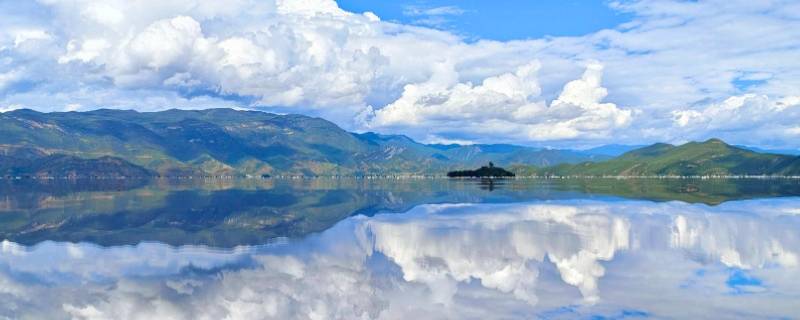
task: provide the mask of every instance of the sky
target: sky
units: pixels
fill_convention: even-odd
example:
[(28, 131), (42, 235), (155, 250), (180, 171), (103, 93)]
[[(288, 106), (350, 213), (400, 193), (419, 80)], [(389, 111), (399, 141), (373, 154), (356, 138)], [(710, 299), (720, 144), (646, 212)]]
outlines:
[[(485, 39), (504, 41), (541, 38), (547, 36), (579, 36), (606, 28), (612, 28), (629, 20), (631, 16), (625, 12), (612, 9), (605, 1), (585, 0), (580, 1), (566, 0), (511, 1), (507, 0), (491, 1), (470, 0), (404, 1), (346, 0), (337, 2), (342, 9), (355, 13), (372, 12), (386, 21), (445, 30), (464, 37), (467, 42)], [(564, 19), (565, 15), (571, 18)]]
[(0, 0), (0, 111), (27, 108), (43, 111), (80, 111), (101, 108), (133, 109), (143, 111), (228, 107), (320, 116), (350, 131), (404, 134), (422, 142), (503, 143), (556, 147), (587, 147), (605, 144), (679, 143), (716, 137), (732, 143), (771, 148), (800, 149), (800, 1), (713, 0), (697, 1), (638, 0), (596, 1), (478, 1), (412, 0), (408, 1), (328, 0), (233, 0), (222, 3), (197, 0), (159, 0), (123, 1), (56, 0), (20, 1)]

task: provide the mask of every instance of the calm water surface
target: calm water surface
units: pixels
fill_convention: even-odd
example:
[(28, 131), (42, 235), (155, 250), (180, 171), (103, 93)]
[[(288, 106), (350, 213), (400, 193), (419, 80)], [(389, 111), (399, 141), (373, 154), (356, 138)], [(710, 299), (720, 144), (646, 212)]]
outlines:
[(765, 180), (728, 181), (652, 180), (596, 180), (580, 181), (517, 180), (496, 182), (429, 180), (216, 181), (188, 184), (128, 184), (0, 183), (0, 281), (0, 318), (67, 319), (401, 319), (744, 318), (800, 318), (800, 184), (795, 181)]

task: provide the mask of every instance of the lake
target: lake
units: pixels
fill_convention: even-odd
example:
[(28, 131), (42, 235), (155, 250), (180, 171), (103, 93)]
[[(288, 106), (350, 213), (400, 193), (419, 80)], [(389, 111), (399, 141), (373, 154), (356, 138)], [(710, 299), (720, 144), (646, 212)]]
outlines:
[(0, 278), (0, 318), (83, 319), (128, 318), (153, 319), (399, 319), (748, 318), (780, 319), (800, 317), (800, 182), (793, 180), (588, 179), (491, 181), (428, 179), (382, 180), (330, 179), (294, 180), (254, 179), (170, 182), (97, 181), (89, 183), (6, 181), (0, 183)]

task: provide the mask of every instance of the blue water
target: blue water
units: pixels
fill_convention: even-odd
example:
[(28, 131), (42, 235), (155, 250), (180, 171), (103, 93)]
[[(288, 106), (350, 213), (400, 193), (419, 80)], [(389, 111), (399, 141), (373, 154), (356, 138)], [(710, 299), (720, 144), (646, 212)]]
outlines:
[(153, 186), (119, 190), (42, 191), (36, 188), (6, 194), (0, 205), (5, 240), (0, 247), (0, 317), (55, 319), (434, 319), (711, 318), (798, 318), (800, 314), (800, 201), (792, 191), (730, 194), (731, 186), (697, 184), (700, 190), (646, 184), (647, 192), (626, 186), (594, 189), (580, 186), (546, 183), (508, 183), (486, 188), (485, 184), (461, 182), (394, 182), (377, 184), (267, 185), (198, 187)]

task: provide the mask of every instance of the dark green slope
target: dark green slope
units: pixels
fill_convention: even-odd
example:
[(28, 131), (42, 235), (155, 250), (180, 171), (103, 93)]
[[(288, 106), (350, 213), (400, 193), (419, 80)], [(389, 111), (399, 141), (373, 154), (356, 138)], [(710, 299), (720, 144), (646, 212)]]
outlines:
[[(77, 178), (148, 178), (156, 176), (157, 174), (140, 166), (135, 165), (119, 158), (107, 156), (94, 159), (84, 159), (73, 156), (65, 155), (51, 155), (35, 159), (24, 164), (18, 161), (3, 161), (4, 159), (0, 156), (0, 171), (3, 176), (40, 177)], [(4, 163), (9, 163), (13, 165), (5, 166)]]
[(631, 151), (611, 160), (595, 163), (584, 163), (572, 165), (560, 165), (552, 167), (542, 168), (519, 167), (515, 168), (518, 174), (598, 176), (608, 175), (629, 176), (659, 176), (672, 175), (685, 176), (708, 175), (800, 175), (800, 158), (786, 155), (758, 153), (729, 145), (718, 139), (711, 139), (704, 142), (692, 142), (678, 146), (660, 143)]
[(56, 177), (63, 178), (67, 177), (72, 178), (147, 178), (156, 176), (156, 173), (117, 157), (105, 156), (93, 159), (86, 159), (64, 154), (47, 154), (39, 149), (20, 147), (0, 146), (0, 177), (8, 178), (17, 177), (30, 177), (45, 178)]
[(102, 110), (80, 113), (40, 113), (29, 110), (13, 111), (0, 115), (0, 145), (32, 148), (47, 154), (62, 154), (91, 159), (106, 156), (118, 157), (158, 172), (203, 172), (215, 174), (259, 173), (316, 174), (324, 171), (335, 172), (341, 168), (350, 173), (361, 169), (357, 159), (346, 156), (366, 151), (366, 147), (347, 132), (322, 119), (291, 115), (283, 116), (259, 112), (248, 112), (225, 109), (212, 109), (199, 111), (168, 110), (163, 112), (145, 113), (130, 111)]
[[(77, 160), (110, 157), (123, 160), (110, 176), (127, 176), (137, 166), (162, 176), (211, 175), (299, 175), (428, 174), (442, 174), (450, 169), (493, 162), (504, 165), (515, 164), (548, 165), (566, 162), (574, 163), (596, 159), (577, 152), (499, 145), (455, 146), (446, 148), (421, 144), (403, 136), (350, 133), (323, 119), (297, 115), (279, 115), (256, 111), (240, 111), (229, 109), (187, 110), (170, 110), (159, 112), (144, 112), (102, 109), (88, 112), (70, 112), (42, 113), (30, 110), (17, 110), (0, 114), (0, 151), (7, 157), (0, 159), (0, 168), (6, 168), (7, 173), (31, 174), (37, 172), (48, 172), (48, 168), (15, 164), (22, 159), (36, 159), (57, 155), (70, 156), (71, 166), (85, 166), (91, 162), (80, 164)], [(65, 173), (54, 169), (53, 175)], [(104, 162), (95, 162), (99, 167)]]

